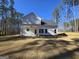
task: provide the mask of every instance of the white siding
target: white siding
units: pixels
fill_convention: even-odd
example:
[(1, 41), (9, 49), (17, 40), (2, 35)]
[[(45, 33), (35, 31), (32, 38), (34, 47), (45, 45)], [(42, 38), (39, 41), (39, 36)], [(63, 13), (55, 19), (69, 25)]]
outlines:
[(30, 15), (26, 15), (23, 19), (23, 23), (30, 24), (41, 24), (41, 18), (37, 16), (33, 13), (28, 14)]
[[(24, 36), (37, 36), (34, 34), (34, 30), (28, 28), (22, 27), (21, 28), (20, 34)], [(29, 29), (29, 31), (26, 30)]]
[[(56, 35), (56, 33), (54, 33), (55, 28), (52, 28), (42, 27), (38, 29), (36, 29), (38, 31), (36, 35), (35, 33), (35, 29), (26, 28), (27, 27), (23, 26), (22, 25), (21, 32), (20, 34), (26, 36), (37, 36), (38, 34), (41, 35)], [(39, 29), (43, 29), (44, 32), (43, 33), (39, 33)], [(47, 29), (47, 33), (45, 33), (45, 29)], [(29, 29), (29, 31), (26, 30)], [(56, 28), (56, 30), (57, 30), (57, 29)]]
[[(39, 35), (56, 35), (56, 33), (54, 33), (54, 30), (56, 29), (44, 28), (43, 27), (44, 33), (39, 33)], [(45, 29), (47, 29), (47, 33), (45, 33)]]
[(50, 33), (50, 35), (56, 35), (58, 33), (54, 33), (54, 30), (56, 29), (48, 29), (48, 33)]

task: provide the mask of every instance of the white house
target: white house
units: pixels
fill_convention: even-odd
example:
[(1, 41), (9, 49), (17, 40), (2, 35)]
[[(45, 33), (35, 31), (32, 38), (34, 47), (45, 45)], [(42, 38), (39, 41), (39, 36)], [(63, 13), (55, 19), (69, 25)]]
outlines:
[(21, 29), (20, 34), (24, 36), (40, 36), (44, 35), (47, 36), (56, 35), (57, 29), (58, 28), (54, 25), (53, 25), (49, 22), (44, 21), (39, 17), (32, 12), (27, 15), (23, 17), (23, 22), (21, 26)]

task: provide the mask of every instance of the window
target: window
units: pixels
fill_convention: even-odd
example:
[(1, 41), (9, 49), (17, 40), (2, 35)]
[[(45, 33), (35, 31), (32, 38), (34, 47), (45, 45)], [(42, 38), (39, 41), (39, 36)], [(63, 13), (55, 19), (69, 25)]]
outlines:
[(45, 29), (45, 33), (47, 33), (47, 29)]
[(44, 33), (44, 30), (43, 29), (39, 29), (39, 33)]
[(29, 29), (26, 30), (29, 31)]
[(56, 33), (56, 29), (55, 28), (54, 33)]

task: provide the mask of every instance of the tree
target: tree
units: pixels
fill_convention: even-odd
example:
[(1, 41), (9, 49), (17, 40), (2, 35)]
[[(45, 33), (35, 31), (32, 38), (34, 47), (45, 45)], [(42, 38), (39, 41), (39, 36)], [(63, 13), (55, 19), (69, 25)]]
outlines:
[[(58, 27), (61, 17), (61, 12), (62, 6), (60, 5), (56, 8), (55, 9), (53, 13), (54, 20), (55, 24), (56, 27)], [(56, 28), (55, 30), (56, 33)]]
[[(69, 15), (71, 13), (71, 15), (74, 21), (75, 26), (74, 26), (75, 31), (77, 31), (77, 27), (76, 26), (78, 25), (76, 24), (76, 20), (75, 20), (75, 6), (79, 5), (79, 0), (63, 0), (63, 2), (66, 5), (66, 18), (67, 18), (67, 20), (69, 20)], [(69, 10), (67, 10), (72, 8), (73, 9), (73, 12), (71, 12), (69, 13)], [(72, 13), (73, 13), (73, 14)], [(73, 16), (72, 15), (73, 15)]]
[(66, 20), (68, 17), (68, 10), (69, 4), (69, 0), (63, 0), (63, 4), (66, 5)]
[(16, 11), (15, 16), (16, 21), (17, 19), (17, 24), (20, 32), (20, 27), (22, 23), (22, 18), (24, 14)]
[(15, 19), (22, 19), (22, 18), (24, 14), (16, 11), (15, 14)]
[(16, 17), (14, 15), (16, 11), (14, 7), (14, 0), (10, 0), (10, 6), (9, 7), (11, 15), (11, 19), (12, 18)]
[[(0, 12), (1, 20), (6, 20), (7, 17), (7, 11), (8, 1), (6, 0), (0, 0)], [(3, 23), (2, 21), (1, 26), (1, 27), (5, 33), (6, 34), (5, 30), (6, 32), (6, 21)]]
[(64, 22), (64, 29), (65, 31), (69, 31), (69, 29), (68, 29), (70, 25), (70, 23), (68, 22)]
[(7, 15), (7, 9), (8, 1), (6, 0), (0, 0), (0, 13), (1, 15), (0, 16), (2, 16), (2, 19), (6, 19)]
[[(66, 10), (66, 16), (65, 17), (67, 21), (70, 21), (70, 17), (71, 18), (73, 14), (71, 9), (70, 6), (70, 2), (72, 1), (68, 0), (63, 0), (64, 7)], [(66, 7), (65, 8), (65, 6), (66, 6)]]
[[(75, 6), (79, 5), (79, 0), (71, 0), (71, 4), (70, 2), (71, 7), (73, 7), (73, 15), (75, 15), (75, 9), (74, 11), (75, 7)], [(74, 22), (75, 26), (74, 28), (76, 33), (77, 30), (78, 32), (77, 23), (77, 22), (74, 16), (73, 17)]]
[[(75, 19), (77, 27), (76, 25), (77, 28), (77, 31), (79, 31), (79, 19)], [(73, 19), (72, 21), (70, 21), (73, 31), (76, 30), (74, 29), (75, 25), (74, 23), (75, 23)]]
[(58, 7), (54, 10), (53, 15), (56, 26), (57, 24), (57, 27), (60, 20), (60, 11)]

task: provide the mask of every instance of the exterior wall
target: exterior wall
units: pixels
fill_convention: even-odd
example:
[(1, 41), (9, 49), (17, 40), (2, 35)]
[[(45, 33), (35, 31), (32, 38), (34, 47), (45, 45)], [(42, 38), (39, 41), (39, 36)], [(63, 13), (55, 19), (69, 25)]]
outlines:
[(25, 17), (24, 16), (23, 22), (26, 24), (41, 24), (41, 18), (37, 16), (33, 15), (35, 14), (31, 14), (29, 15)]
[(50, 28), (46, 28), (47, 29), (47, 33), (45, 33), (45, 28), (42, 28), (44, 29), (44, 33), (39, 33), (39, 35), (56, 35), (56, 33), (54, 33), (54, 30), (56, 29)]
[[(53, 29), (48, 29), (48, 33), (50, 33), (50, 35), (57, 35), (57, 33), (56, 34), (55, 32), (55, 28)], [(57, 31), (57, 30), (56, 28), (56, 33)]]
[[(24, 36), (36, 36), (34, 33), (34, 29), (25, 28), (21, 28), (20, 34)], [(26, 30), (29, 29), (29, 31)]]
[[(54, 33), (55, 28), (48, 28), (42, 27), (38, 29), (34, 29), (23, 27), (22, 28), (20, 34), (26, 36), (32, 36), (45, 35), (56, 35), (56, 33)], [(39, 33), (39, 29), (43, 29), (44, 32), (43, 33)], [(47, 29), (47, 33), (45, 33), (45, 29)], [(35, 35), (35, 30), (37, 30), (37, 33)], [(29, 31), (26, 30), (29, 29)]]
[(26, 20), (25, 23), (26, 24), (41, 24), (41, 20), (29, 19), (24, 19)]

